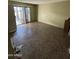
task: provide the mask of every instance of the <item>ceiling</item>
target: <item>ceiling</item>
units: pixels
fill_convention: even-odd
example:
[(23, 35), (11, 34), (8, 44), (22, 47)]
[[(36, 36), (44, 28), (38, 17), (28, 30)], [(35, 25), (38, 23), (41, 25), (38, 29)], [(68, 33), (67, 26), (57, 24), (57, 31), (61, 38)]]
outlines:
[(26, 3), (39, 4), (43, 4), (56, 2), (65, 1), (69, 1), (67, 0), (11, 0), (9, 1), (14, 1)]

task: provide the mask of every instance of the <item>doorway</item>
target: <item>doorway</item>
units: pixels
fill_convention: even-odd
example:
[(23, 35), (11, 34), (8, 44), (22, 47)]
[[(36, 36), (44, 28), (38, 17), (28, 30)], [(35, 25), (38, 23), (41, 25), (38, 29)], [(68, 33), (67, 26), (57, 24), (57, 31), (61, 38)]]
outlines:
[(30, 22), (30, 8), (20, 7), (14, 7), (15, 16), (16, 20), (16, 25), (20, 25), (25, 24), (29, 22)]

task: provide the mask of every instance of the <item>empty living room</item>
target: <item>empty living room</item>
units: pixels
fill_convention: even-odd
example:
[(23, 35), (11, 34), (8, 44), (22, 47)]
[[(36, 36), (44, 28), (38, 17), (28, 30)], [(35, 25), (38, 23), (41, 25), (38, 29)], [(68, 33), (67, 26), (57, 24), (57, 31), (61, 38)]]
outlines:
[(8, 59), (70, 59), (70, 1), (68, 0), (8, 0)]

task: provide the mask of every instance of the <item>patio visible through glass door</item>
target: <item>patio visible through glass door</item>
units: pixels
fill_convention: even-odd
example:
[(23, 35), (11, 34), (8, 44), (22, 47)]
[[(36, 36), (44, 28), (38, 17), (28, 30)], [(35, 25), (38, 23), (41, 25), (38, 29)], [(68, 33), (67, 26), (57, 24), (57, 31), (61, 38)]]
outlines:
[(16, 20), (16, 25), (27, 24), (25, 23), (30, 22), (30, 8), (18, 7), (14, 7), (15, 16)]

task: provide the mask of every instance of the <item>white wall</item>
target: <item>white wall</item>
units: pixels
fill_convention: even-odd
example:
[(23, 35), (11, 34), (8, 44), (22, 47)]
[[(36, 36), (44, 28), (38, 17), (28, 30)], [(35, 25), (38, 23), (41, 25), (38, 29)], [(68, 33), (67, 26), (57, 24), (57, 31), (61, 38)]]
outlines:
[(66, 19), (70, 17), (70, 13), (69, 15), (70, 11), (70, 4), (69, 3), (71, 2), (67, 1), (62, 1), (64, 2), (58, 2), (47, 4), (42, 4), (38, 5), (38, 21), (46, 23), (52, 25), (56, 26), (60, 28), (64, 28), (64, 23)]

